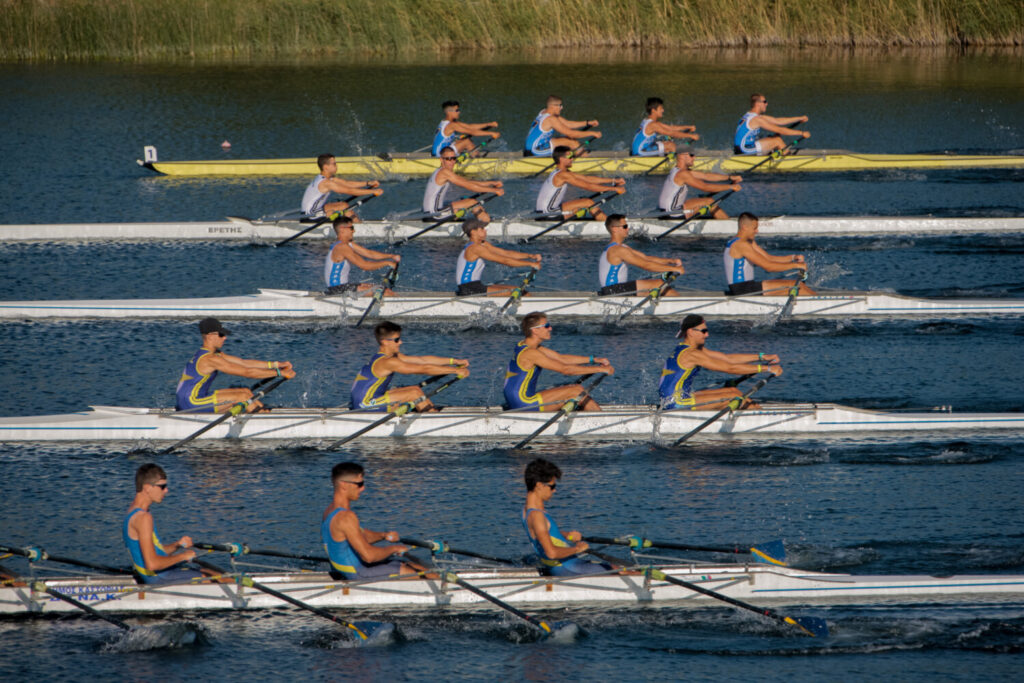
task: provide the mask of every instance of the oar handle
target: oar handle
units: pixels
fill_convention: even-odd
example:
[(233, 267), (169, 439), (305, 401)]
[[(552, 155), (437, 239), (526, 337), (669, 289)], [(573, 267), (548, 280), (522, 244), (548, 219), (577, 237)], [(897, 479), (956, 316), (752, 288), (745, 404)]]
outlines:
[(228, 544), (201, 542), (196, 541), (191, 545), (195, 548), (218, 552), (226, 552), (235, 557), (249, 553), (249, 549), (247, 545), (243, 543), (226, 543)]
[(771, 374), (760, 380), (750, 389), (739, 397), (731, 399), (727, 405), (710, 418), (688, 433), (678, 439), (673, 443), (673, 447), (677, 447), (707, 427), (727, 413), (739, 409), (748, 398), (771, 380), (775, 375)]
[(423, 540), (403, 537), (398, 540), (403, 544), (428, 550), (434, 555), (448, 553), (481, 559), (503, 564), (514, 565), (519, 564), (513, 560), (488, 555), (469, 550), (462, 549), (451, 547), (445, 540)]

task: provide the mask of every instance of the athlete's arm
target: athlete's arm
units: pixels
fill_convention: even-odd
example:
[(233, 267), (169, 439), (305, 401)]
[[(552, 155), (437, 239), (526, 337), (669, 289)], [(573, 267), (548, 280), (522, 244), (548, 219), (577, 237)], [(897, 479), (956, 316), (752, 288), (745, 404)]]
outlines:
[(459, 133), (474, 136), (488, 136), (495, 140), (501, 136), (497, 131), (487, 130), (489, 128), (496, 128), (499, 124), (496, 122), (474, 124), (458, 122), (451, 122), (448, 129)]
[(391, 267), (394, 263), (391, 259), (378, 261), (374, 260), (369, 260), (363, 256), (353, 243), (348, 244), (350, 245), (340, 244), (334, 247), (334, 253), (341, 255), (359, 268), (365, 271), (371, 271)]
[(385, 560), (394, 554), (400, 554), (408, 551), (408, 546), (402, 545), (394, 545), (380, 546), (372, 545), (359, 527), (357, 515), (350, 513), (340, 513), (333, 518), (330, 527), (332, 535), (337, 537), (336, 530), (341, 532), (363, 562), (368, 564)]
[(764, 258), (782, 266), (784, 270), (792, 268), (806, 269), (805, 260), (804, 256), (800, 254), (776, 255), (771, 255), (754, 241), (750, 247)]
[(564, 179), (564, 182), (589, 192), (602, 192), (613, 189), (619, 194), (625, 193), (625, 178), (604, 178), (596, 176), (582, 175), (567, 170), (559, 175), (559, 178)]
[(494, 262), (513, 267), (529, 267), (540, 268), (540, 254), (528, 254), (502, 249), (485, 242), (478, 245), (471, 245), (467, 251), (467, 256), (478, 258), (483, 258), (488, 261)]
[(652, 272), (660, 272), (664, 271), (682, 274), (684, 270), (679, 260), (648, 256), (625, 245), (619, 245), (609, 250), (609, 260), (613, 257), (630, 265)]
[(753, 119), (751, 123), (757, 123), (758, 127), (775, 133), (779, 135), (785, 135), (798, 136), (805, 139), (810, 137), (809, 131), (803, 131), (787, 127), (785, 126), (808, 120), (806, 116), (783, 119), (776, 119), (762, 115)]
[(648, 123), (647, 131), (679, 139), (683, 139), (700, 140), (699, 135), (693, 133), (695, 126), (687, 126), (666, 124), (659, 121)]
[(135, 515), (131, 522), (131, 526), (138, 536), (140, 548), (146, 568), (152, 571), (160, 571), (166, 569), (182, 562), (191, 560), (196, 556), (196, 552), (190, 549), (179, 552), (173, 552), (179, 549), (179, 544), (170, 544), (164, 548), (169, 553), (166, 557), (157, 554), (153, 540), (154, 525), (152, 515), (145, 511)]
[(602, 372), (609, 374), (614, 374), (614, 370), (607, 358), (594, 357), (594, 363), (601, 367), (594, 367), (590, 362), (590, 357), (570, 354), (561, 354), (545, 347), (531, 349), (524, 353), (521, 357), (544, 369), (552, 370), (561, 374), (571, 376), (587, 375)]
[(773, 257), (755, 244), (744, 241), (739, 241), (733, 245), (730, 249), (736, 248), (740, 257), (746, 258), (756, 265), (769, 272), (781, 272), (792, 268), (801, 269), (806, 269), (806, 265), (783, 257)]
[(492, 193), (502, 197), (504, 193), (502, 181), (472, 181), (444, 168), (438, 175), (436, 181), (440, 181), (439, 184), (449, 182), (464, 189), (474, 192), (487, 193)]
[(291, 378), (296, 375), (289, 361), (270, 361), (248, 360), (221, 353), (207, 355), (202, 358), (197, 365), (197, 369), (205, 374), (205, 370), (209, 368), (231, 375), (257, 379), (276, 377), (280, 368), (281, 375)]
[(555, 546), (551, 539), (549, 531), (549, 524), (543, 513), (538, 510), (533, 510), (528, 513), (527, 524), (548, 559), (558, 560), (567, 558), (585, 551), (590, 547), (586, 542), (579, 541), (573, 546), (562, 548)]
[[(382, 361), (382, 365), (385, 369), (402, 374), (410, 374), (441, 375), (456, 374), (462, 378), (467, 377), (469, 373), (468, 366), (470, 362), (466, 359), (444, 358), (436, 356), (409, 356), (400, 354)], [(455, 364), (449, 364), (448, 360), (454, 360)]]
[(711, 351), (706, 349), (700, 350), (685, 351), (685, 362), (694, 364), (709, 370), (726, 373), (740, 375), (757, 373), (762, 370), (768, 370), (777, 376), (782, 373), (781, 365), (760, 363), (756, 362), (756, 355), (752, 362), (736, 362), (730, 359), (729, 355)]
[(588, 125), (594, 126), (598, 125), (596, 120), (588, 121), (570, 121), (558, 116), (552, 116), (547, 119), (551, 121), (553, 129), (564, 136), (573, 139), (581, 139), (590, 137), (601, 138), (602, 136), (601, 132), (596, 130), (576, 130)]
[(396, 264), (401, 261), (401, 256), (397, 254), (391, 254), (370, 249), (355, 242), (350, 242), (349, 247), (354, 251), (364, 257), (377, 260), (390, 261)]
[[(726, 190), (740, 191), (742, 189), (739, 183), (739, 176), (726, 176), (718, 174), (703, 173), (699, 174), (692, 172), (681, 170), (675, 175), (675, 181), (677, 185), (685, 184), (696, 189), (706, 192), (715, 193)], [(736, 178), (732, 185), (720, 184), (715, 184), (707, 182), (707, 176), (715, 176), (714, 180), (730, 180)]]

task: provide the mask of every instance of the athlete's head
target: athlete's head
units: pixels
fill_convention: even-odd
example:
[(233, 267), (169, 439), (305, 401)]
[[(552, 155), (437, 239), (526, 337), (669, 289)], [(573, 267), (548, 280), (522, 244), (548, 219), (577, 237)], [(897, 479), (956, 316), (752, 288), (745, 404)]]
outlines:
[(330, 162), (335, 159), (335, 154), (324, 153), (326, 154), (320, 154), (317, 158), (317, 164), (319, 169), (323, 171), (325, 166)]
[(331, 476), (332, 485), (337, 488), (346, 482), (351, 484), (364, 480), (364, 467), (358, 463), (350, 462), (337, 463), (332, 469)]
[(460, 106), (458, 101), (452, 100), (448, 100), (443, 102), (441, 106), (443, 111), (447, 113), (451, 110), (459, 110)]
[(465, 220), (461, 226), (465, 236), (471, 237), (473, 232), (480, 229), (485, 229), (488, 223), (476, 217), (472, 217)]
[(553, 150), (552, 157), (556, 163), (566, 158), (571, 159), (572, 157), (572, 148), (565, 145), (559, 145)]
[(457, 159), (457, 153), (455, 149), (451, 146), (447, 146), (440, 149), (439, 157), (443, 163), (454, 163)]
[(767, 99), (763, 94), (759, 93), (755, 93), (750, 96), (750, 105), (751, 109), (757, 109), (767, 105)]
[(547, 484), (559, 479), (562, 473), (558, 466), (547, 460), (541, 458), (537, 458), (529, 463), (526, 467), (524, 473), (524, 478), (527, 490), (532, 492), (538, 483)]
[(374, 331), (376, 341), (379, 343), (385, 338), (395, 334), (401, 334), (402, 327), (389, 321), (383, 321), (375, 326)]
[(229, 330), (223, 327), (221, 323), (216, 319), (211, 317), (202, 319), (198, 324), (199, 332), (203, 336), (214, 334), (221, 338), (225, 337), (229, 334)]
[(757, 216), (749, 212), (744, 212), (738, 216), (738, 227), (740, 232), (755, 230), (758, 226), (759, 220)]
[(689, 314), (681, 321), (679, 330), (674, 337), (678, 338), (685, 338), (687, 333), (690, 329), (698, 327), (706, 321), (702, 316), (695, 314)]
[(534, 329), (546, 326), (547, 324), (547, 318), (545, 313), (541, 312), (535, 312), (525, 315), (520, 324), (521, 330), (524, 337), (529, 337)]
[(342, 229), (347, 228), (354, 229), (353, 221), (351, 217), (343, 214), (333, 220), (332, 224), (335, 230), (336, 234), (340, 235)]
[(153, 463), (149, 463), (141, 466), (137, 469), (135, 476), (135, 484), (136, 492), (141, 492), (146, 485), (154, 485), (161, 480), (166, 480), (167, 476), (164, 470), (160, 466)]
[(655, 97), (651, 97), (647, 99), (645, 107), (645, 112), (649, 114), (659, 107), (664, 106), (664, 102), (661, 98)]
[(627, 227), (627, 220), (625, 215), (616, 213), (608, 215), (605, 221), (606, 230), (611, 233), (613, 228), (622, 227)]
[(546, 106), (549, 107), (555, 106), (562, 105), (563, 101), (561, 97), (553, 95), (549, 95), (546, 101)]

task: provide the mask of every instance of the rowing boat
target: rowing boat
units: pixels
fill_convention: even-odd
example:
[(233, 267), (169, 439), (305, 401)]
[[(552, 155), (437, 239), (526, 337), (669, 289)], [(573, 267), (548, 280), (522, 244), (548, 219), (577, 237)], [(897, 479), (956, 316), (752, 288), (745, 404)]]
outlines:
[[(233, 217), (222, 221), (0, 225), (0, 242), (114, 240), (218, 240), (273, 241), (289, 238), (310, 225), (296, 220), (256, 220)], [(953, 234), (970, 234), (1024, 232), (1024, 217), (958, 218), (911, 217), (802, 217), (785, 216), (759, 219), (761, 236), (815, 236)], [(380, 220), (359, 223), (358, 232), (361, 241), (391, 242), (411, 236), (424, 228), (425, 222)], [(552, 222), (511, 219), (497, 219), (488, 226), (489, 239), (501, 241), (514, 241), (531, 236), (550, 226)], [(674, 236), (701, 236), (730, 237), (736, 233), (735, 220), (694, 219), (674, 232)], [(601, 221), (570, 221), (553, 230), (548, 236), (604, 240), (609, 236)], [(629, 218), (630, 236), (640, 239), (660, 235), (679, 221), (643, 218)], [(463, 238), (461, 222), (451, 222), (424, 234), (423, 238)], [(333, 237), (333, 230), (328, 223), (303, 234), (299, 239), (321, 239)]]
[[(862, 409), (829, 403), (763, 403), (760, 408), (734, 412), (708, 426), (703, 434), (748, 435), (916, 432), (1024, 429), (1024, 413), (959, 413), (936, 410), (924, 412), (892, 412)], [(186, 438), (218, 417), (211, 414), (183, 413), (168, 409), (90, 405), (90, 410), (65, 414), (0, 418), (0, 441), (174, 441)], [(369, 431), (362, 438), (448, 438), (509, 441), (529, 435), (551, 417), (551, 413), (505, 411), (498, 407), (448, 407), (438, 413), (408, 414)], [(652, 405), (610, 405), (597, 412), (570, 412), (545, 434), (549, 437), (658, 440), (688, 433), (716, 412), (708, 410), (659, 411)], [(323, 408), (275, 408), (272, 412), (234, 417), (202, 434), (200, 439), (342, 439), (379, 419), (382, 413)]]
[[(888, 154), (859, 154), (846, 151), (808, 150), (801, 154), (782, 157), (759, 166), (758, 172), (778, 171), (797, 172), (817, 171), (834, 172), (905, 169), (1015, 168), (1024, 167), (1024, 155)], [(314, 177), (319, 173), (315, 158), (259, 159), (229, 159), (190, 161), (158, 161), (155, 148), (147, 146), (144, 160), (137, 160), (138, 164), (157, 173), (174, 176), (237, 176), (266, 175), (275, 176), (298, 175)], [(350, 177), (399, 178), (428, 176), (439, 167), (439, 160), (427, 154), (406, 153), (398, 155), (336, 157), (337, 175)], [(539, 174), (551, 169), (552, 160), (546, 157), (524, 157), (518, 152), (492, 152), (485, 157), (467, 159), (456, 166), (463, 175), (495, 177)], [(666, 174), (672, 165), (664, 162), (664, 157), (631, 157), (624, 151), (612, 152), (595, 151), (574, 161), (573, 170), (582, 173), (600, 173), (627, 175), (651, 172)], [(695, 170), (733, 173), (749, 171), (765, 157), (739, 156), (710, 152), (696, 157)]]
[[(663, 567), (665, 573), (736, 599), (778, 604), (837, 603), (843, 604), (972, 601), (1018, 601), (1024, 598), (1024, 575), (958, 575), (943, 577), (920, 575), (859, 575), (824, 573), (775, 566), (735, 564), (717, 565), (693, 564)], [(704, 607), (714, 601), (683, 587), (643, 576), (612, 574), (567, 578), (543, 577), (534, 569), (491, 569), (458, 572), (460, 577), (508, 603), (552, 606), (597, 603), (659, 603)], [(191, 610), (247, 610), (281, 608), (279, 599), (238, 583), (202, 583), (161, 586), (138, 586), (130, 576), (49, 578), (45, 584), (102, 612), (161, 613)], [(326, 573), (310, 572), (253, 573), (252, 579), (312, 606), (327, 608), (383, 608), (480, 605), (482, 598), (452, 583), (430, 579), (334, 581)], [(78, 608), (29, 586), (0, 586), (0, 615), (19, 615), (75, 612)]]
[[(366, 310), (368, 299), (350, 294), (328, 295), (319, 292), (260, 288), (257, 294), (208, 298), (168, 299), (0, 301), (0, 320), (45, 319), (164, 319), (177, 318), (196, 319), (209, 316), (228, 319), (325, 319), (346, 321), (358, 319)], [(479, 296), (456, 297), (450, 293), (428, 292), (385, 297), (372, 313), (373, 317), (401, 320), (451, 320), (489, 324), (504, 317), (540, 312), (563, 319), (615, 320), (641, 300), (630, 296), (599, 296), (584, 292), (539, 293), (514, 301), (502, 315), (498, 310), (502, 298)], [(794, 317), (821, 318), (905, 318), (932, 319), (954, 317), (1021, 316), (1024, 312), (1024, 300), (1007, 298), (965, 299), (928, 299), (876, 292), (833, 292), (795, 298), (790, 315)], [(755, 319), (777, 315), (786, 301), (786, 297), (730, 296), (721, 293), (701, 292), (649, 301), (630, 315), (639, 318), (678, 318), (691, 312), (706, 316)]]

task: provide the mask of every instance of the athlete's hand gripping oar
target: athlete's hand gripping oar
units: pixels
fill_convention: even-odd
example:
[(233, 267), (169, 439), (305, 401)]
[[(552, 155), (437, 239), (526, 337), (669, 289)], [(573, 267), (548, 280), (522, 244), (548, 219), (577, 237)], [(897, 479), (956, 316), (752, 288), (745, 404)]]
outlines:
[(585, 386), (580, 394), (573, 398), (567, 399), (555, 414), (539, 428), (530, 435), (515, 445), (514, 449), (518, 450), (524, 448), (527, 444), (553, 424), (559, 419), (573, 411), (578, 405), (588, 398), (590, 393), (604, 378), (608, 376), (608, 373), (601, 373), (594, 379), (589, 386)]
[(107, 573), (120, 574), (132, 574), (133, 572), (129, 569), (88, 562), (66, 557), (51, 555), (42, 548), (31, 546), (22, 548), (0, 545), (0, 552), (21, 556), (26, 558), (31, 562), (48, 561), (102, 571)]
[(401, 537), (399, 542), (406, 545), (430, 550), (433, 555), (448, 553), (481, 559), (502, 564), (515, 565), (520, 563), (510, 559), (496, 557), (468, 550), (452, 547), (445, 541), (427, 541), (416, 539)]
[(703, 206), (698, 209), (691, 215), (668, 229), (659, 235), (653, 238), (655, 242), (660, 240), (692, 221), (711, 215), (712, 211), (725, 199), (736, 191), (731, 189), (726, 191), (719, 197), (714, 199), (710, 204)]
[(771, 374), (766, 377), (758, 381), (753, 387), (743, 394), (730, 400), (727, 405), (710, 418), (688, 433), (676, 440), (671, 446), (677, 447), (719, 419), (727, 413), (734, 411), (740, 408), (748, 398), (771, 380), (775, 375)]
[(618, 317), (615, 321), (617, 323), (639, 310), (650, 301), (653, 301), (656, 307), (662, 292), (670, 287), (674, 280), (678, 277), (679, 273), (669, 273), (667, 272), (662, 275), (663, 283), (657, 287), (649, 291), (647, 295), (639, 302)]
[(264, 397), (275, 389), (289, 378), (283, 376), (278, 378), (270, 378), (272, 381), (261, 388), (257, 389), (263, 382), (258, 383), (253, 388), (253, 396), (246, 401), (237, 403), (219, 417), (198, 430), (189, 436), (158, 452), (158, 455), (164, 455), (174, 451), (181, 446), (191, 441), (229, 419), (240, 414), (254, 402)]
[(393, 419), (404, 415), (415, 408), (418, 404), (440, 392), (462, 378), (457, 374), (415, 400), (406, 402), (402, 404), (393, 411), (380, 419), (362, 428), (356, 432), (326, 447), (326, 450), (334, 450), (385, 423)]
[(364, 622), (360, 625), (344, 620), (325, 610), (308, 604), (281, 592), (254, 581), (246, 574), (231, 575), (225, 574), (221, 568), (201, 560), (194, 560), (195, 563), (220, 575), (232, 578), (239, 584), (261, 591), (278, 599), (315, 614), (354, 631), (361, 641), (367, 641), (380, 627), (387, 627), (389, 631), (395, 628), (393, 624), (382, 622)]
[[(469, 149), (464, 151), (457, 155), (456, 160), (456, 164), (461, 164), (470, 158), (473, 152), (484, 150), (488, 144), (497, 138), (490, 138), (489, 138)], [(485, 150), (483, 154), (487, 154)]]
[(786, 150), (796, 147), (804, 138), (795, 138), (781, 148), (773, 151), (766, 155), (764, 159), (744, 171), (745, 174), (753, 171), (769, 161), (777, 160), (784, 156)]
[[(570, 153), (572, 157), (578, 156), (577, 151), (582, 149), (582, 152), (586, 152), (590, 144), (597, 136), (591, 136), (584, 139), (581, 143), (580, 147), (578, 147)], [(531, 179), (539, 176), (549, 171), (557, 165), (557, 161), (553, 161), (552, 163), (538, 171), (526, 176), (527, 179)], [(583, 131), (589, 130), (594, 127), (589, 124), (587, 124), (579, 130)]]
[[(311, 225), (275, 244), (276, 247), (280, 247), (302, 236), (323, 224), (332, 221), (336, 218), (362, 205), (376, 197), (378, 195), (368, 195), (357, 200), (342, 211), (334, 212), (319, 218)], [(343, 201), (350, 201), (348, 199)]]
[(577, 210), (568, 216), (563, 218), (552, 225), (533, 235), (519, 241), (522, 245), (533, 241), (572, 220), (584, 217), (588, 211), (591, 211), (618, 195), (618, 191), (610, 190), (594, 195), (591, 196), (592, 201), (590, 205)]
[(588, 536), (581, 539), (589, 543), (625, 546), (634, 550), (652, 548), (688, 551), (708, 552), (724, 554), (750, 554), (760, 561), (781, 566), (788, 566), (785, 557), (785, 550), (782, 541), (775, 541), (754, 545), (739, 544), (732, 546), (710, 546), (678, 543), (652, 540), (635, 536), (629, 536), (614, 538)]
[(519, 286), (512, 291), (509, 297), (499, 309), (499, 314), (504, 314), (507, 309), (514, 303), (518, 302), (527, 292), (530, 285), (538, 272), (537, 268), (531, 268)]
[[(410, 236), (399, 240), (393, 243), (392, 246), (399, 247), (404, 245), (422, 235), (446, 223), (455, 221), (461, 219), (472, 206), (456, 211), (451, 215), (441, 219), (431, 224)], [(471, 199), (475, 199), (477, 204), (481, 205), (499, 195), (490, 191), (484, 193), (476, 193), (466, 198)]]
[(379, 304), (382, 300), (386, 290), (394, 287), (397, 281), (400, 263), (400, 261), (394, 264), (372, 295), (371, 301), (355, 325), (356, 328), (360, 327), (373, 308)]
[[(670, 152), (665, 154), (664, 158), (645, 172), (640, 175), (644, 176), (648, 176), (663, 165), (669, 162), (674, 162), (677, 157), (678, 152)], [(692, 145), (693, 139), (687, 139), (685, 143), (688, 147)], [(669, 136), (661, 136), (666, 140), (671, 139)], [(689, 153), (688, 149), (685, 153)]]
[(330, 559), (325, 556), (290, 553), (273, 549), (254, 549), (243, 543), (221, 543), (193, 542), (192, 548), (229, 553), (235, 557), (243, 555), (259, 555), (328, 563)]

